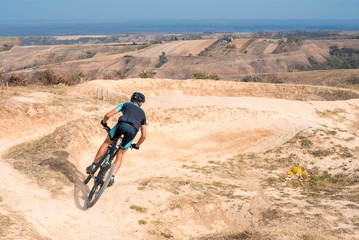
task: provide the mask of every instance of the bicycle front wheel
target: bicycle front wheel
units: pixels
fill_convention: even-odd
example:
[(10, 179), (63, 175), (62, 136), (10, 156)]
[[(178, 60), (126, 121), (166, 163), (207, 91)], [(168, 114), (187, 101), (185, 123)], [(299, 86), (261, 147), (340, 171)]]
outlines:
[(114, 169), (114, 163), (112, 162), (106, 162), (101, 168), (94, 182), (94, 184), (89, 194), (89, 196), (86, 202), (87, 209), (93, 206), (99, 199), (108, 185), (112, 176)]

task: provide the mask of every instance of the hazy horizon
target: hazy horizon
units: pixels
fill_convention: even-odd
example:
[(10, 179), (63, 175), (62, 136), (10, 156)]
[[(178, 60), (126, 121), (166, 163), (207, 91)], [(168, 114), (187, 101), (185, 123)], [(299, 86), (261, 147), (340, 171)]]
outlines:
[(185, 33), (208, 32), (267, 32), (290, 31), (359, 31), (359, 20), (265, 20), (230, 20), (168, 20), (164, 21), (158, 20), (133, 20), (111, 21), (75, 21), (71, 20), (65, 21), (51, 21), (17, 22), (5, 23), (0, 21), (0, 36), (45, 36), (68, 35), (104, 35), (138, 33)]
[(59, 1), (37, 0), (2, 0), (0, 11), (1, 22), (50, 21), (114, 21), (165, 20), (204, 20), (208, 19), (215, 20), (227, 19), (246, 20), (264, 19), (272, 20), (276, 19), (281, 20), (359, 20), (359, 1), (355, 0), (304, 0), (300, 1), (292, 0), (225, 0), (219, 1), (197, 0), (184, 0), (180, 1), (154, 0), (150, 1), (142, 0), (135, 1), (107, 0), (103, 1), (93, 0), (67, 0)]

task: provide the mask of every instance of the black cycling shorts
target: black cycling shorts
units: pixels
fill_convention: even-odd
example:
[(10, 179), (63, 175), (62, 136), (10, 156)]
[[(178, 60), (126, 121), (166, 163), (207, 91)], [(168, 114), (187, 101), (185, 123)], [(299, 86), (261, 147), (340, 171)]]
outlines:
[(112, 128), (109, 134), (111, 140), (113, 141), (114, 139), (118, 138), (123, 134), (124, 136), (120, 145), (121, 149), (128, 149), (131, 145), (131, 144), (135, 137), (137, 133), (137, 130), (132, 126), (128, 124), (123, 122), (119, 122)]

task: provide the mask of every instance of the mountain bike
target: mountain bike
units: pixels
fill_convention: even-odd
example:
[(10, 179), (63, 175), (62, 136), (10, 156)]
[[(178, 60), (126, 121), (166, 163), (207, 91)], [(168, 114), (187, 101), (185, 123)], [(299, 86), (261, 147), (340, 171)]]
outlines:
[[(120, 138), (115, 139), (111, 145), (107, 148), (105, 153), (100, 159), (96, 165), (94, 172), (88, 175), (84, 182), (86, 185), (91, 179), (94, 179), (94, 184), (89, 194), (88, 198), (86, 202), (86, 207), (89, 208), (93, 206), (99, 199), (105, 190), (109, 183), (112, 176), (114, 170), (114, 166), (113, 159), (116, 155), (120, 148), (119, 146), (123, 137), (118, 137)], [(109, 133), (111, 129), (106, 124), (102, 124), (105, 130)], [(99, 170), (97, 174), (95, 173)]]

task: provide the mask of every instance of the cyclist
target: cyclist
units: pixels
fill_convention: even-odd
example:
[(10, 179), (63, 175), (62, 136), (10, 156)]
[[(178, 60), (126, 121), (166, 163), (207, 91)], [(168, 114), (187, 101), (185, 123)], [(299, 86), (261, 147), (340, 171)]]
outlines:
[[(122, 112), (122, 116), (119, 117), (118, 122), (111, 130), (106, 138), (104, 142), (100, 147), (98, 151), (92, 164), (86, 168), (87, 174), (93, 173), (95, 166), (99, 160), (103, 155), (110, 144), (112, 144), (113, 140), (124, 134), (122, 141), (120, 144), (120, 148), (117, 154), (115, 162), (115, 166), (113, 174), (108, 186), (113, 185), (115, 176), (117, 172), (121, 166), (123, 156), (129, 147), (134, 148), (138, 150), (141, 144), (145, 141), (146, 135), (146, 117), (145, 113), (141, 107), (145, 101), (145, 97), (142, 93), (138, 92), (134, 92), (131, 97), (131, 102), (126, 102), (121, 104), (117, 106), (112, 110), (106, 114), (101, 122), (104, 126), (108, 120), (119, 112)], [(141, 131), (141, 136), (136, 144), (131, 144), (139, 130)]]

